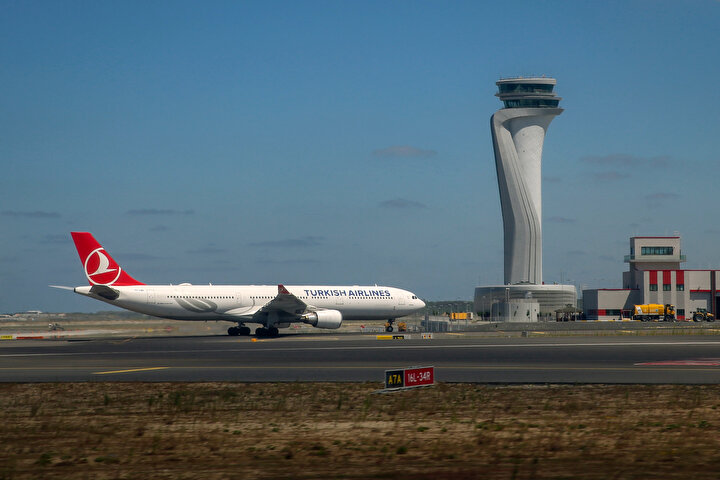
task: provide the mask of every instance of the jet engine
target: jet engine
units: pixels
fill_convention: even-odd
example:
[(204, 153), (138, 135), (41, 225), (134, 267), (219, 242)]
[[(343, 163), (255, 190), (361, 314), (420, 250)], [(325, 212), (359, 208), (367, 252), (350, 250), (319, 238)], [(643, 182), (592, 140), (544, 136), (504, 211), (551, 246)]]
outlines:
[(311, 312), (302, 316), (302, 321), (318, 328), (332, 329), (336, 329), (340, 327), (342, 323), (342, 313), (337, 310), (318, 310), (320, 311)]

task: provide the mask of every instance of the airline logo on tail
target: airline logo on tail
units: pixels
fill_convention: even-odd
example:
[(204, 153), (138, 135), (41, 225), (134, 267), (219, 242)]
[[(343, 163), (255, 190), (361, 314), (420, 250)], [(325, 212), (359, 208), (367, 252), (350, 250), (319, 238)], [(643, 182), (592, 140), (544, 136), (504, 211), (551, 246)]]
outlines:
[(135, 280), (123, 270), (90, 233), (84, 232), (72, 232), (71, 234), (83, 265), (85, 274), (91, 285), (114, 285), (118, 286), (139, 285), (143, 284)]
[(102, 247), (91, 252), (89, 256), (85, 259), (84, 266), (85, 273), (88, 279), (92, 284), (111, 285), (117, 281), (123, 269), (113, 262), (114, 268), (110, 268), (110, 260)]

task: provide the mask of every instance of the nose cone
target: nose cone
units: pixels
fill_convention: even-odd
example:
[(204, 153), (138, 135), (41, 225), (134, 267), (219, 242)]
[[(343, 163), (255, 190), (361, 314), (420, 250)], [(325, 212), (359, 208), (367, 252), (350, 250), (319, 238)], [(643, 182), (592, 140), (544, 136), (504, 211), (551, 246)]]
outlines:
[(426, 306), (425, 302), (420, 299), (417, 295), (410, 291), (404, 290), (403, 292), (406, 296), (406, 309), (409, 313), (417, 311), (422, 309)]
[(425, 302), (421, 300), (418, 296), (413, 293), (411, 293), (412, 299), (410, 303), (410, 304), (414, 310), (419, 310), (425, 307), (426, 306)]

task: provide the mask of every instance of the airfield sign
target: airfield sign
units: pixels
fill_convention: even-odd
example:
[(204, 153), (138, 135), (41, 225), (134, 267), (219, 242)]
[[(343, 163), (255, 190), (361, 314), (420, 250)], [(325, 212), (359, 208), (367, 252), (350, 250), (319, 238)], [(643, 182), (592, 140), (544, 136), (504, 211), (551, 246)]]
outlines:
[(433, 385), (434, 383), (434, 366), (429, 366), (425, 367), (416, 367), (401, 369), (385, 370), (385, 389), (402, 389)]

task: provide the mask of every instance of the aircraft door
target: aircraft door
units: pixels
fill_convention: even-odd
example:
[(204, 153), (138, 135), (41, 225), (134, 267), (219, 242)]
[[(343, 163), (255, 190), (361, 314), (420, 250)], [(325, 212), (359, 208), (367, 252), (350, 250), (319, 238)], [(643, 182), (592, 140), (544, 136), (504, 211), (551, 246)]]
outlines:
[(156, 302), (155, 294), (155, 290), (151, 288), (148, 288), (147, 291), (147, 303), (150, 304), (155, 304)]

